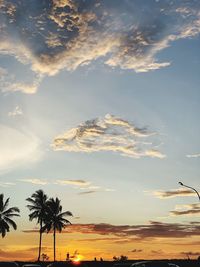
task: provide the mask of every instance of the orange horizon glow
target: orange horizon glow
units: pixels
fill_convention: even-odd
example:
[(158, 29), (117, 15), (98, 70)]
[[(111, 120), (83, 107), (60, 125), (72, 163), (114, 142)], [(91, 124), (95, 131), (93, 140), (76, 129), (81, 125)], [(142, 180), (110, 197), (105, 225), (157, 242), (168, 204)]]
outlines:
[[(151, 259), (186, 259), (188, 256), (181, 253), (186, 250), (184, 249), (186, 242), (188, 243), (187, 247), (187, 251), (197, 252), (196, 245), (198, 241), (198, 238), (178, 240), (163, 239), (151, 241), (131, 242), (122, 245), (107, 241), (98, 241), (92, 242), (81, 240), (81, 235), (67, 235), (67, 239), (65, 241), (66, 235), (58, 235), (56, 251), (56, 259), (59, 261), (66, 261), (66, 255), (69, 251), (71, 257), (76, 256), (72, 260), (77, 266), (81, 261), (94, 260), (95, 257), (98, 261), (102, 258), (107, 261), (113, 261), (114, 256), (118, 257), (122, 255), (128, 256), (128, 260)], [(0, 252), (0, 260), (5, 261), (13, 260), (26, 261), (36, 261), (38, 253), (38, 236), (31, 234), (27, 237), (29, 237), (23, 245), (11, 245), (10, 241), (11, 235), (9, 236), (9, 240), (3, 239), (1, 243)], [(49, 261), (53, 260), (53, 244), (51, 235), (46, 235), (43, 240), (42, 253), (49, 255)], [(195, 259), (198, 257), (194, 255), (189, 257)], [(17, 239), (13, 237), (12, 241), (15, 239), (15, 244)], [(135, 253), (131, 252), (135, 249)], [(74, 251), (78, 251), (76, 255)], [(26, 238), (28, 235), (24, 234)]]

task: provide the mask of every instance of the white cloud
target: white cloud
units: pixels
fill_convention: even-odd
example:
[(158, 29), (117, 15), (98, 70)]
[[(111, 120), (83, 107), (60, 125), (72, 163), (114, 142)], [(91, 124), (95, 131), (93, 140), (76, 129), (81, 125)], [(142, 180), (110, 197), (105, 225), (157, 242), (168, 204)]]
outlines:
[(18, 106), (16, 106), (12, 112), (11, 110), (8, 114), (8, 116), (13, 117), (23, 115), (23, 113), (22, 109)]
[(10, 182), (6, 182), (0, 181), (0, 187), (8, 187), (16, 185), (14, 184), (16, 183)]
[[(35, 178), (26, 178), (22, 179), (18, 179), (19, 182), (23, 182), (28, 183), (35, 185), (41, 185), (41, 186), (45, 185), (49, 185), (68, 186), (72, 186), (74, 189), (78, 189), (79, 190), (78, 194), (82, 195), (86, 195), (91, 193), (100, 192), (113, 192), (116, 190), (109, 188), (105, 188), (101, 186), (93, 185), (93, 183), (92, 182), (81, 179), (60, 179), (54, 180)], [(11, 185), (11, 183), (0, 183), (0, 187), (3, 186), (5, 187)]]
[(115, 192), (117, 190), (110, 188), (106, 188), (105, 191), (108, 192)]
[(41, 159), (42, 155), (42, 153), (40, 149), (40, 142), (37, 137), (33, 136), (32, 134), (28, 133), (0, 124), (0, 145), (1, 149), (0, 158), (0, 171), (7, 171), (11, 170), (20, 166), (23, 166), (36, 162)]
[(43, 180), (36, 178), (32, 178), (28, 179), (19, 179), (19, 181), (33, 184), (38, 185), (46, 185), (49, 183), (45, 180)]
[[(166, 156), (163, 154), (154, 147), (153, 143), (156, 136), (156, 133), (148, 131), (146, 128), (140, 128), (129, 122), (120, 118), (108, 114), (103, 118), (98, 118), (84, 122), (77, 127), (71, 129), (60, 135), (55, 138), (52, 146), (54, 150), (62, 150), (70, 152), (86, 152), (109, 151), (116, 152), (124, 156), (138, 158), (147, 156), (148, 157), (163, 158)], [(146, 139), (151, 140), (151, 142), (145, 142)]]
[(8, 70), (4, 69), (0, 69), (0, 90), (3, 92), (10, 92), (8, 91), (15, 92), (20, 91), (20, 92), (28, 94), (32, 94), (36, 93), (41, 82), (43, 77), (41, 76), (43, 75), (35, 75), (34, 81), (30, 82), (17, 81), (16, 76), (12, 74), (9, 74)]
[(191, 158), (199, 158), (200, 157), (200, 153), (196, 153), (198, 154), (192, 154), (186, 155), (186, 157)]
[(56, 182), (54, 183), (61, 185), (71, 185), (81, 187), (79, 186), (87, 187), (92, 183), (84, 180), (56, 180)]

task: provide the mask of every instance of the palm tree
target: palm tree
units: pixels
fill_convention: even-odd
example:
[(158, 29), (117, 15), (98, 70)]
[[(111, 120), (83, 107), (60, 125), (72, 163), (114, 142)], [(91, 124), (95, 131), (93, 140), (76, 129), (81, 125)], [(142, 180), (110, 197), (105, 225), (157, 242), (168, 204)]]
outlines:
[(0, 194), (0, 233), (2, 236), (2, 238), (4, 238), (6, 234), (6, 233), (10, 231), (10, 226), (12, 226), (15, 231), (17, 228), (17, 226), (16, 223), (11, 219), (16, 216), (20, 216), (19, 214), (20, 210), (16, 207), (14, 207), (8, 208), (9, 203), (9, 199), (8, 197), (4, 203), (4, 195), (2, 194)]
[(46, 222), (43, 228), (43, 230), (47, 232), (48, 233), (51, 231), (53, 231), (53, 237), (54, 255), (54, 262), (56, 259), (56, 231), (58, 231), (60, 233), (67, 225), (71, 224), (69, 220), (68, 220), (63, 217), (69, 216), (73, 216), (71, 212), (70, 211), (62, 212), (62, 207), (60, 203), (60, 201), (56, 196), (55, 200), (54, 198), (50, 198), (47, 202), (48, 210), (46, 220)]
[(37, 220), (37, 224), (41, 225), (40, 226), (40, 229), (39, 234), (40, 232), (39, 242), (38, 261), (40, 261), (41, 250), (42, 242), (43, 224), (45, 218), (45, 214), (47, 210), (47, 204), (46, 206), (47, 200), (47, 195), (42, 191), (44, 190), (37, 190), (36, 192), (32, 194), (32, 196), (26, 199), (30, 204), (27, 205), (27, 206), (31, 212), (29, 215), (29, 219), (30, 221), (35, 220)]

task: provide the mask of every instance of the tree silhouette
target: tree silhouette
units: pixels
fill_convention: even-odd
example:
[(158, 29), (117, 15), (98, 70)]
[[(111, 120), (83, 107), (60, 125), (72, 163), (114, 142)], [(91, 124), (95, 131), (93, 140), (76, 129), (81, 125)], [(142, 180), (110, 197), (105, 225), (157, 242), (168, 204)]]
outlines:
[(55, 200), (54, 198), (50, 198), (47, 202), (47, 208), (48, 206), (45, 222), (45, 226), (44, 224), (43, 230), (48, 232), (53, 231), (53, 237), (54, 257), (54, 261), (56, 261), (56, 231), (61, 232), (67, 225), (71, 224), (69, 220), (68, 220), (63, 217), (69, 216), (73, 216), (71, 212), (70, 211), (62, 212), (62, 207), (60, 203), (60, 201), (56, 196)]
[(14, 207), (8, 208), (9, 203), (9, 199), (8, 197), (4, 203), (4, 195), (2, 194), (0, 194), (0, 233), (3, 239), (5, 237), (6, 233), (10, 231), (10, 226), (12, 226), (15, 231), (17, 228), (17, 226), (16, 223), (11, 219), (16, 216), (20, 216), (19, 214), (20, 210), (16, 207)]
[(42, 242), (43, 224), (45, 219), (45, 215), (47, 211), (47, 195), (42, 191), (44, 190), (37, 190), (36, 192), (32, 194), (32, 196), (26, 199), (30, 204), (27, 205), (27, 206), (31, 212), (29, 215), (29, 219), (30, 221), (35, 220), (37, 220), (37, 222), (40, 226), (40, 231), (39, 246), (38, 257), (38, 261), (40, 261), (41, 250)]

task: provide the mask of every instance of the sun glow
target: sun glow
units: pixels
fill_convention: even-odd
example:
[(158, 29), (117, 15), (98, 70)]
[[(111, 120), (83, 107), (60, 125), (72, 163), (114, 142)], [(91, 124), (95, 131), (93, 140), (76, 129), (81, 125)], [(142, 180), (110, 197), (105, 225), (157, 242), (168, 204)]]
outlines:
[(83, 259), (83, 256), (82, 255), (78, 255), (75, 259), (72, 260), (73, 264), (78, 265), (80, 264)]

